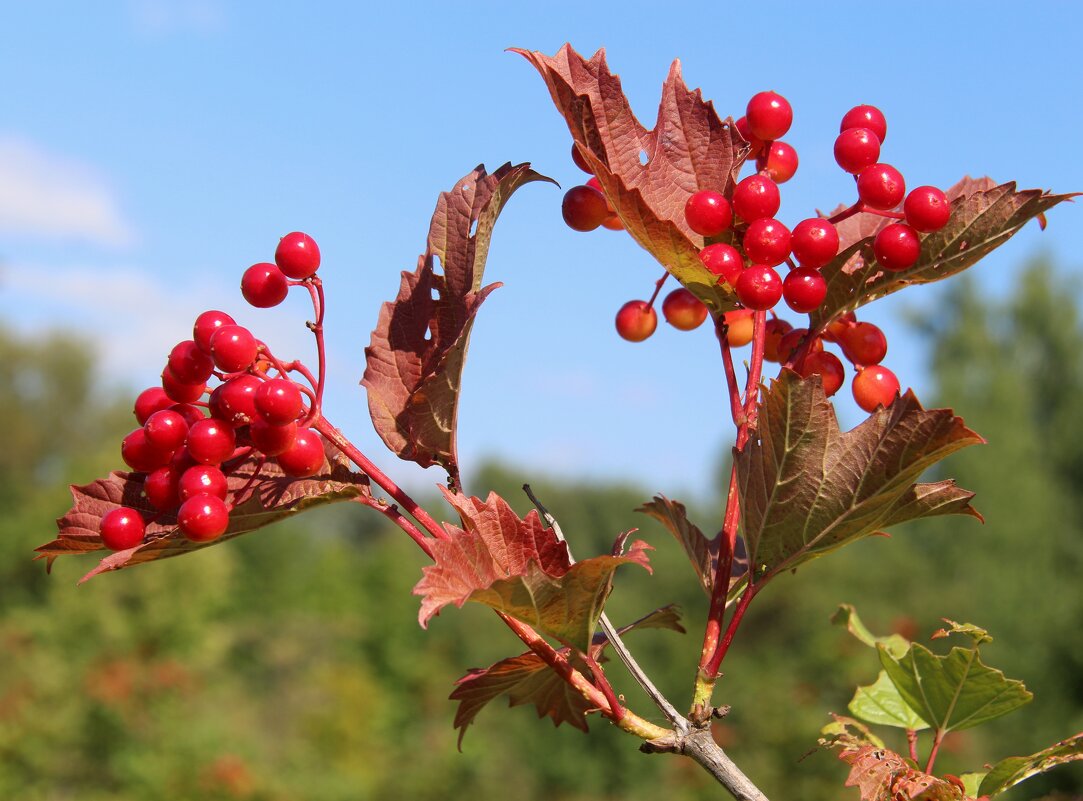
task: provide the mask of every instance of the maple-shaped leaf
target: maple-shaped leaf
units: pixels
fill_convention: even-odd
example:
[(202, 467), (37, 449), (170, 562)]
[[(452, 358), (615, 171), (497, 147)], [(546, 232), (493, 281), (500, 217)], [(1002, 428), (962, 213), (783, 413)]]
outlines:
[(662, 523), (673, 535), (686, 553), (699, 579), (700, 585), (710, 597), (718, 567), (719, 537), (709, 540), (700, 529), (688, 520), (686, 509), (683, 504), (657, 495), (651, 502), (645, 504), (637, 509)]
[(840, 431), (834, 409), (824, 394), (819, 375), (804, 379), (785, 369), (761, 397), (757, 431), (736, 458), (741, 495), (741, 525), (751, 561), (759, 576), (791, 568), (891, 525), (918, 518), (946, 514), (968, 514), (981, 518), (969, 503), (974, 494), (957, 487), (953, 481), (914, 483), (924, 470), (960, 448), (984, 441), (949, 410), (925, 410), (910, 391), (886, 408), (879, 408), (849, 433)]
[(1017, 190), (1014, 181), (997, 186), (989, 179), (965, 178), (945, 192), (951, 203), (951, 218), (940, 231), (921, 235), (921, 254), (916, 263), (903, 271), (893, 272), (882, 269), (872, 254), (872, 239), (878, 231), (895, 220), (867, 212), (859, 213), (839, 223), (840, 255), (821, 270), (829, 288), (824, 302), (811, 316), (813, 327), (820, 328), (843, 311), (852, 310), (911, 284), (929, 283), (949, 277), (973, 265), (1020, 230), (1025, 223), (1075, 195), (1071, 194), (1054, 194), (1040, 190)]
[(318, 474), (303, 479), (285, 475), (271, 459), (261, 465), (255, 458), (247, 458), (235, 465), (225, 464), (229, 498), (234, 505), (230, 512), (228, 528), (222, 536), (210, 542), (191, 542), (178, 530), (175, 514), (162, 514), (152, 507), (142, 493), (144, 474), (113, 472), (109, 476), (81, 486), (72, 486), (73, 506), (57, 523), (59, 531), (56, 539), (37, 548), (40, 558), (46, 558), (50, 564), (59, 556), (106, 550), (99, 533), (101, 518), (111, 510), (123, 506), (139, 510), (147, 520), (145, 542), (134, 548), (111, 553), (80, 580), (85, 581), (100, 573), (192, 552), (239, 536), (316, 506), (345, 501), (357, 501), (374, 505), (378, 503), (371, 495), (367, 476), (351, 470), (341, 453), (325, 442), (327, 464)]
[(414, 272), (403, 272), (398, 298), (383, 304), (366, 353), (366, 368), (362, 383), (367, 388), (370, 413), (374, 426), (387, 447), (402, 458), (426, 467), (439, 464), (446, 469), (457, 487), (456, 426), (461, 377), (473, 320), (483, 300), (500, 284), (482, 285), (484, 267), (496, 218), (513, 192), (528, 182), (552, 180), (533, 171), (528, 164), (504, 165), (489, 175), (481, 165), (457, 182), (453, 190), (441, 194), (430, 225), (426, 251)]
[(1029, 702), (1033, 697), (1021, 681), (1009, 679), (1000, 671), (986, 666), (981, 662), (977, 646), (969, 648), (955, 647), (946, 655), (938, 655), (919, 644), (913, 644), (908, 652), (899, 658), (880, 648), (880, 660), (882, 666), (906, 703), (929, 725), (945, 732), (969, 728), (1004, 715)]
[(1046, 772), (1059, 765), (1074, 761), (1083, 760), (1083, 733), (1079, 733), (1061, 742), (1034, 754), (1023, 757), (1013, 757), (1002, 760), (991, 767), (982, 780), (978, 790), (979, 795), (994, 796), (1033, 776)]
[(636, 540), (626, 553), (619, 552), (623, 536), (613, 554), (572, 563), (566, 545), (544, 524), (535, 509), (520, 519), (506, 501), (492, 492), (485, 501), (442, 490), (447, 500), (460, 513), (465, 529), (444, 523), (451, 539), (432, 541), (434, 565), (423, 568), (423, 577), (414, 588), (414, 594), (423, 596), (418, 618), (423, 627), (445, 605), (452, 603), (460, 607), (468, 601), (479, 602), (526, 623), (582, 652), (589, 647), (594, 629), (612, 586), (613, 574), (619, 565), (633, 563), (650, 570), (646, 552), (651, 546)]
[[(593, 706), (534, 652), (527, 652), (515, 657), (503, 659), (487, 668), (472, 669), (456, 683), (456, 688), (449, 697), (459, 702), (454, 721), (455, 728), (459, 729), (459, 744), (460, 748), (467, 728), (486, 704), (505, 693), (509, 698), (509, 707), (533, 702), (540, 717), (549, 716), (556, 727), (565, 722), (584, 731), (588, 730), (586, 716)], [(684, 633), (677, 608), (671, 605), (654, 611), (641, 619), (618, 630), (621, 635), (633, 629), (662, 628)], [(608, 641), (603, 633), (597, 633), (591, 645), (591, 655), (600, 662)], [(572, 660), (581, 669), (586, 669), (573, 651), (566, 648), (559, 650), (564, 658)]]
[(885, 748), (884, 742), (877, 736), (864, 724), (852, 718), (832, 713), (833, 722), (826, 725), (821, 729), (822, 736), (819, 740), (820, 747), (829, 748), (840, 748), (844, 750), (855, 750), (868, 746), (878, 748)]
[(854, 749), (843, 749), (839, 754), (839, 759), (849, 764), (851, 769), (844, 786), (858, 788), (862, 801), (966, 801), (967, 797), (961, 787), (951, 782), (920, 771), (908, 760), (886, 748), (868, 745)]
[(892, 634), (887, 636), (877, 637), (871, 633), (861, 620), (854, 606), (847, 604), (841, 604), (831, 618), (831, 622), (836, 625), (843, 625), (857, 639), (864, 644), (875, 649), (878, 645), (884, 647), (892, 655), (901, 656), (909, 649), (910, 643), (907, 639), (898, 634)]
[(848, 706), (849, 711), (857, 717), (868, 722), (916, 731), (928, 728), (928, 724), (915, 712), (903, 698), (885, 671), (881, 671), (876, 681), (871, 685), (858, 687)]
[(682, 79), (679, 60), (674, 62), (664, 83), (655, 127), (648, 131), (633, 114), (618, 77), (609, 70), (603, 49), (587, 60), (567, 44), (554, 56), (514, 48), (539, 71), (559, 112), (563, 115), (576, 145), (600, 183), (605, 194), (631, 236), (716, 313), (737, 307), (733, 293), (722, 287), (697, 257), (705, 240), (688, 227), (683, 211), (688, 198), (698, 190), (711, 189), (730, 196), (738, 173), (749, 149), (730, 118), (720, 119), (711, 102), (703, 100), (700, 90), (690, 91)]

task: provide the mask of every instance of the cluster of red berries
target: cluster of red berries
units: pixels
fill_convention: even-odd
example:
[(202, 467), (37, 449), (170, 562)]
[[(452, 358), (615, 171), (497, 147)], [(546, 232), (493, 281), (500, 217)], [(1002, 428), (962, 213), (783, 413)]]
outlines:
[[(799, 166), (796, 149), (781, 140), (791, 126), (793, 115), (789, 101), (775, 92), (759, 92), (747, 103), (746, 114), (734, 123), (751, 148), (749, 156), (755, 159), (756, 172), (738, 182), (728, 197), (718, 190), (704, 189), (689, 197), (683, 215), (689, 229), (706, 240), (698, 255), (707, 269), (732, 290), (743, 308), (725, 315), (730, 345), (745, 345), (752, 337), (752, 312), (773, 310), (781, 300), (796, 313), (812, 313), (822, 305), (828, 288), (821, 270), (837, 257), (841, 241), (835, 223), (861, 211), (899, 220), (884, 227), (874, 239), (873, 249), (878, 265), (887, 271), (901, 271), (913, 266), (921, 255), (921, 234), (941, 229), (950, 217), (950, 203), (942, 190), (924, 185), (907, 194), (902, 174), (895, 167), (878, 161), (888, 125), (880, 109), (860, 104), (843, 115), (834, 149), (837, 164), (855, 177), (858, 202), (831, 218), (815, 217), (802, 220), (791, 229), (776, 218), (781, 204), (779, 185), (791, 179)], [(768, 346), (769, 359), (791, 364), (804, 375), (819, 373), (830, 396), (843, 384), (843, 363), (833, 354), (823, 350), (822, 341), (837, 342), (858, 371), (853, 383), (855, 400), (869, 412), (879, 403), (888, 403), (898, 389), (897, 378), (879, 363), (884, 354), (855, 342), (874, 329), (887, 352), (881, 329), (844, 314), (810, 343), (801, 344), (807, 328), (796, 329), (773, 314), (767, 330), (769, 344), (788, 337), (789, 349)], [(594, 178), (584, 186), (572, 188), (564, 198), (563, 215), (570, 228), (586, 231), (607, 223), (615, 215)], [(653, 296), (649, 301), (633, 300), (623, 305), (615, 318), (620, 337), (639, 342), (654, 334), (658, 321)], [(693, 330), (709, 316), (706, 307), (686, 288), (678, 288), (663, 298), (662, 314), (678, 330)], [(590, 171), (574, 144), (572, 156), (579, 168)], [(783, 263), (790, 267), (784, 279), (777, 270)]]
[[(228, 472), (251, 457), (273, 458), (284, 474), (300, 477), (316, 474), (325, 466), (324, 442), (308, 425), (316, 412), (310, 391), (288, 378), (260, 340), (223, 311), (209, 310), (197, 316), (191, 338), (172, 347), (159, 385), (144, 390), (135, 400), (134, 413), (140, 426), (122, 440), (121, 453), (154, 513), (148, 521), (140, 511), (126, 506), (113, 509), (100, 519), (101, 541), (111, 550), (125, 550), (143, 543), (147, 523), (172, 515), (184, 537), (197, 542), (213, 541), (227, 530), (231, 508)], [(242, 277), (242, 293), (252, 306), (264, 308), (281, 303), (290, 286), (312, 281), (321, 261), (317, 245), (307, 234), (295, 232), (282, 238), (275, 253), (275, 262), (252, 265)], [(220, 382), (212, 390), (207, 383), (213, 380)]]

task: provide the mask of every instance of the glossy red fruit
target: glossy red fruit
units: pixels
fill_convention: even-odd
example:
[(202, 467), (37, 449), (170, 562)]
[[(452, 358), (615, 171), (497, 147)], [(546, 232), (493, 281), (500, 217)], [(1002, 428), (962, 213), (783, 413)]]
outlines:
[(256, 394), (263, 383), (259, 378), (249, 374), (241, 374), (223, 383), (212, 392), (209, 401), (210, 412), (214, 418), (226, 422), (235, 428), (246, 424), (257, 415), (255, 400)]
[(765, 147), (765, 143), (760, 139), (751, 133), (746, 116), (742, 116), (736, 120), (735, 126), (740, 134), (750, 145), (749, 158), (754, 158), (760, 155)]
[(758, 93), (749, 100), (746, 110), (746, 118), (749, 129), (753, 135), (764, 141), (772, 141), (780, 138), (788, 131), (792, 123), (793, 114), (791, 106), (784, 97), (774, 92), (767, 91)]
[(99, 531), (102, 542), (109, 549), (115, 551), (125, 550), (136, 547), (142, 543), (145, 532), (145, 524), (139, 512), (133, 509), (125, 507), (119, 507), (109, 511), (101, 518)]
[(841, 361), (832, 352), (820, 350), (809, 353), (803, 360), (797, 371), (803, 377), (807, 378), (812, 375), (820, 375), (825, 395), (830, 398), (841, 388), (845, 378), (845, 372)]
[(181, 475), (177, 483), (178, 496), (182, 502), (199, 495), (210, 495), (225, 500), (228, 490), (228, 482), (223, 472), (217, 467), (212, 465), (198, 464), (187, 469)]
[(799, 162), (796, 150), (790, 144), (780, 141), (775, 141), (769, 147), (765, 158), (761, 156), (762, 165), (761, 170), (765, 171), (768, 177), (777, 183), (784, 183), (793, 177), (797, 170)]
[(775, 217), (780, 207), (780, 195), (777, 185), (769, 178), (758, 174), (749, 176), (738, 183), (734, 190), (732, 201), (733, 211), (742, 219), (747, 222), (757, 219)]
[(726, 335), (728, 344), (732, 347), (742, 347), (751, 342), (754, 336), (754, 311), (743, 309), (739, 309), (724, 313), (724, 317), (727, 327)]
[(205, 391), (206, 387), (204, 383), (191, 384), (183, 382), (176, 378), (168, 366), (163, 371), (161, 377), (163, 390), (168, 398), (175, 403), (191, 403), (199, 399)]
[(176, 412), (184, 418), (188, 427), (206, 417), (203, 409), (192, 404), (182, 403), (176, 403), (169, 407), (171, 410)]
[(793, 327), (790, 323), (780, 318), (772, 318), (766, 321), (765, 327), (764, 350), (764, 359), (773, 362), (779, 362), (779, 345), (784, 335), (791, 331)]
[(300, 232), (292, 232), (281, 238), (276, 250), (275, 255), (275, 263), (286, 277), (296, 280), (306, 279), (315, 274), (320, 265), (321, 258), (319, 249), (315, 241), (307, 234)]
[(272, 425), (284, 425), (297, 419), (303, 409), (303, 397), (301, 392), (293, 381), (283, 378), (274, 378), (261, 383), (255, 392), (254, 400), (256, 411), (264, 421)]
[(771, 218), (761, 218), (752, 221), (745, 232), (742, 242), (746, 254), (750, 261), (774, 267), (785, 261), (790, 254), (791, 244), (791, 234), (788, 228), (778, 220)]
[(624, 224), (618, 214), (612, 214), (602, 221), (602, 227), (603, 227), (609, 230), (624, 230)]
[(231, 457), (236, 445), (236, 436), (232, 427), (224, 421), (214, 418), (208, 418), (193, 424), (189, 430), (186, 447), (188, 454), (196, 461), (203, 464), (217, 465)]
[(297, 427), (294, 444), (288, 449), (276, 457), (279, 467), (288, 475), (296, 477), (303, 477), (316, 474), (323, 468), (325, 461), (325, 455), (323, 442), (318, 433), (307, 428)]
[(581, 153), (578, 145), (573, 141), (571, 148), (571, 157), (576, 166), (587, 174), (593, 174), (593, 172), (586, 160)]
[(634, 342), (639, 342), (645, 340), (653, 334), (657, 326), (657, 312), (643, 300), (631, 300), (624, 304), (618, 311), (615, 322), (617, 332), (623, 339)]
[(858, 177), (857, 186), (859, 197), (869, 207), (880, 210), (889, 210), (894, 208), (902, 202), (905, 194), (905, 182), (901, 173), (891, 165), (878, 163), (862, 170)]
[(170, 459), (172, 451), (156, 448), (147, 441), (144, 428), (137, 428), (124, 437), (121, 444), (121, 454), (123, 461), (135, 472), (148, 472), (166, 465)]
[(214, 367), (213, 362), (209, 356), (198, 347), (194, 340), (186, 340), (179, 343), (172, 348), (167, 361), (168, 367), (175, 378), (179, 381), (186, 384), (203, 384), (211, 377)]
[(824, 278), (817, 269), (809, 267), (801, 267), (789, 272), (783, 283), (783, 296), (788, 306), (793, 310), (799, 313), (808, 313), (820, 307), (827, 293), (827, 285)]
[(832, 320), (825, 328), (822, 334), (823, 339), (829, 342), (838, 342), (849, 327), (856, 323), (856, 314), (852, 311), (847, 311)]
[(149, 503), (156, 509), (160, 511), (168, 511), (176, 508), (180, 501), (177, 484), (178, 478), (177, 473), (168, 466), (164, 466), (148, 473), (144, 481), (143, 492)]
[(695, 329), (704, 322), (708, 314), (707, 307), (686, 288), (681, 287), (669, 293), (664, 300), (662, 306), (663, 315), (668, 323), (679, 330), (688, 331)]
[(287, 277), (276, 264), (266, 263), (258, 263), (251, 266), (243, 273), (241, 281), (241, 292), (246, 301), (251, 305), (258, 308), (270, 308), (278, 305), (287, 297), (289, 286)]
[(839, 337), (838, 341), (845, 357), (856, 365), (866, 366), (880, 363), (886, 357), (888, 345), (885, 335), (879, 327), (870, 322), (856, 322), (844, 330)]
[(736, 293), (739, 300), (746, 309), (759, 310), (766, 310), (775, 306), (781, 298), (783, 290), (783, 283), (777, 272), (770, 266), (761, 264), (752, 264), (743, 271), (735, 286)]
[(255, 417), (249, 426), (249, 435), (254, 446), (261, 452), (267, 456), (277, 456), (291, 448), (296, 438), (297, 424), (293, 422), (282, 425), (271, 425), (259, 417)]
[(218, 329), (211, 338), (211, 354), (217, 367), (227, 373), (240, 372), (248, 369), (255, 361), (258, 351), (258, 342), (249, 330), (243, 326), (235, 325), (225, 325)]
[(870, 365), (859, 371), (855, 376), (852, 383), (852, 390), (855, 401), (864, 411), (872, 413), (878, 406), (887, 406), (891, 404), (899, 392), (900, 386), (897, 378), (892, 371), (881, 365)]
[(168, 408), (175, 403), (165, 392), (161, 386), (146, 388), (138, 395), (134, 403), (133, 414), (140, 425), (144, 424), (151, 414), (159, 410)]
[(911, 190), (904, 202), (904, 213), (908, 224), (919, 232), (934, 232), (945, 226), (950, 218), (951, 209), (950, 204), (944, 192), (933, 186), (921, 186)]
[(860, 105), (851, 109), (843, 116), (840, 126), (840, 132), (851, 128), (865, 128), (871, 130), (876, 136), (881, 144), (885, 141), (887, 129), (886, 119), (882, 112), (874, 106), (868, 105)]
[(582, 232), (596, 230), (611, 213), (606, 199), (602, 193), (591, 186), (582, 185), (573, 187), (565, 194), (562, 203), (562, 213), (565, 223), (574, 230)]
[(711, 190), (701, 190), (691, 195), (685, 205), (685, 218), (690, 228), (695, 232), (706, 237), (713, 237), (728, 229), (732, 225), (733, 214), (729, 203), (721, 193)]
[(710, 272), (719, 277), (719, 283), (724, 281), (732, 287), (736, 282), (744, 268), (744, 261), (739, 251), (730, 245), (722, 243), (717, 243), (704, 247), (699, 254), (700, 259)]
[(792, 231), (790, 244), (794, 256), (802, 266), (816, 268), (824, 267), (837, 255), (839, 246), (839, 235), (834, 225), (825, 219), (819, 218), (809, 218), (798, 223)]
[(907, 269), (917, 262), (921, 251), (921, 243), (917, 233), (913, 228), (904, 223), (893, 223), (880, 230), (874, 239), (873, 248), (877, 261), (884, 269), (895, 272)]
[(236, 324), (235, 320), (229, 315), (224, 312), (216, 310), (208, 310), (198, 316), (193, 327), (193, 339), (201, 350), (210, 355), (210, 339), (216, 331), (223, 326)]
[(183, 502), (178, 511), (178, 526), (184, 536), (191, 541), (198, 542), (213, 541), (222, 535), (228, 527), (229, 519), (229, 508), (223, 499), (210, 495), (196, 495)]
[(866, 128), (850, 128), (842, 131), (836, 139), (834, 146), (834, 155), (837, 163), (846, 172), (856, 174), (877, 162), (879, 158), (881, 142), (872, 131)]
[(171, 409), (164, 409), (156, 412), (149, 417), (143, 427), (145, 438), (149, 445), (157, 450), (171, 453), (184, 445), (189, 425), (184, 416), (178, 412)]

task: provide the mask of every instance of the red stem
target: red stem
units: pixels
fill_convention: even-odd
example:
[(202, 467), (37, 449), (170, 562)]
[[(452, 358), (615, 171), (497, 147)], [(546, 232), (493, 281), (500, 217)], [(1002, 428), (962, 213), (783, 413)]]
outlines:
[(918, 754), (917, 750), (918, 746), (918, 736), (916, 730), (911, 729), (907, 729), (906, 734), (910, 757), (916, 764), (918, 760)]
[(945, 734), (945, 730), (938, 727), (935, 731), (932, 745), (929, 756), (924, 769), (924, 773), (931, 773), (933, 769), (937, 755)]
[(601, 689), (606, 698), (610, 708), (614, 712), (610, 717), (615, 723), (619, 722), (624, 715), (625, 709), (621, 704), (612, 686), (609, 682), (600, 664), (589, 654), (583, 654), (584, 658), (592, 673), (595, 686)]
[(720, 669), (721, 664), (732, 642), (745, 613), (760, 586), (752, 583), (750, 566), (749, 575), (749, 582), (736, 606), (721, 642), (705, 669), (706, 676), (716, 676)]
[(374, 509), (385, 516), (406, 533), (425, 553), (431, 560), (433, 556), (432, 550), (427, 538), (422, 531), (416, 527), (412, 521), (400, 512), (397, 506), (383, 503), (374, 498), (368, 497), (358, 498), (359, 503)]
[(663, 285), (670, 275), (667, 270), (656, 283), (653, 293), (647, 303), (648, 307), (652, 307)]

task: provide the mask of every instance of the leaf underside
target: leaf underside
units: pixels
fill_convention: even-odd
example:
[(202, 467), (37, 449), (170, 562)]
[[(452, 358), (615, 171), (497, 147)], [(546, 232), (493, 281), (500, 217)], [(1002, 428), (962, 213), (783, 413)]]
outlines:
[(59, 531), (56, 539), (37, 548), (38, 558), (46, 558), (50, 564), (59, 556), (106, 550), (99, 534), (101, 517), (121, 505), (135, 509), (154, 522), (147, 524), (144, 543), (132, 549), (111, 553), (80, 580), (85, 581), (100, 573), (193, 552), (258, 529), (312, 507), (346, 501), (378, 505), (370, 492), (368, 476), (352, 471), (341, 454), (325, 443), (327, 462), (321, 473), (305, 478), (286, 476), (271, 459), (263, 464), (253, 480), (259, 461), (250, 457), (235, 465), (224, 464), (230, 500), (237, 499), (229, 517), (229, 526), (222, 536), (212, 542), (191, 542), (178, 530), (175, 514), (162, 514), (153, 508), (142, 493), (144, 474), (117, 472), (86, 485), (72, 486), (73, 506), (57, 523)]
[(848, 706), (849, 711), (857, 717), (870, 723), (884, 725), (916, 731), (928, 728), (928, 724), (907, 704), (885, 671), (881, 671), (876, 681), (871, 685), (858, 688)]
[(894, 524), (923, 517), (947, 514), (966, 514), (981, 518), (969, 504), (973, 494), (957, 487), (953, 481), (914, 483), (924, 470), (960, 448), (984, 441), (949, 410), (924, 410), (910, 391), (886, 408), (877, 408), (866, 421), (847, 433), (840, 430), (833, 408), (824, 395), (819, 375), (804, 379), (785, 369), (762, 396), (756, 435), (736, 457), (742, 501), (742, 527), (751, 561), (760, 576), (791, 568)]
[(430, 225), (426, 249), (413, 273), (404, 271), (397, 299), (383, 304), (366, 353), (366, 369), (361, 383), (367, 389), (369, 408), (375, 429), (387, 447), (401, 458), (423, 466), (442, 465), (457, 486), (456, 426), (461, 377), (473, 320), (482, 302), (498, 284), (482, 287), (483, 272), (494, 225), (505, 203), (518, 188), (533, 181), (553, 181), (530, 169), (530, 164), (504, 165), (489, 175), (481, 165), (457, 182), (452, 190), (441, 194)]
[(718, 566), (719, 536), (709, 540), (698, 527), (688, 520), (686, 510), (683, 504), (657, 495), (652, 501), (641, 506), (637, 511), (644, 513), (663, 524), (683, 548), (698, 576), (700, 585), (710, 598)]
[(1083, 733), (1079, 733), (1055, 745), (1029, 756), (1007, 758), (995, 764), (984, 777), (977, 794), (993, 796), (1035, 775), (1046, 772), (1059, 765), (1074, 761), (1083, 760)]
[(908, 760), (888, 749), (868, 745), (855, 749), (843, 749), (839, 754), (839, 759), (849, 764), (851, 769), (844, 786), (859, 788), (862, 801), (965, 801), (966, 797), (962, 788), (950, 782), (920, 771)]

